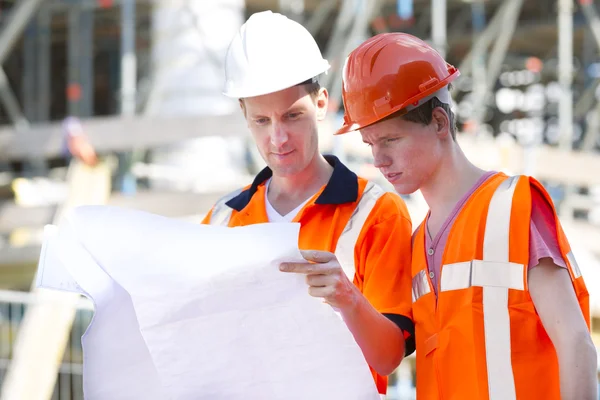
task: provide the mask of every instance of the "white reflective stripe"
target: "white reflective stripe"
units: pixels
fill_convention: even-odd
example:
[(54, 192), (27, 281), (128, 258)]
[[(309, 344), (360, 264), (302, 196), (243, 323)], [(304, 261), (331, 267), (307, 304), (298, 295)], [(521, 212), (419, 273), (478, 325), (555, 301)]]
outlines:
[(222, 206), (213, 210), (210, 221), (210, 225), (216, 225), (227, 226), (233, 211), (234, 210), (223, 204)]
[(239, 189), (222, 197), (222, 198), (218, 200), (214, 206), (209, 223), (211, 225), (216, 225), (227, 226), (229, 222), (231, 216), (233, 212), (233, 209), (226, 205), (226, 202), (233, 198), (241, 193), (242, 189)]
[(525, 268), (524, 264), (492, 262), (478, 260), (474, 260), (470, 262), (464, 262), (444, 265), (440, 285), (440, 291), (446, 291), (464, 289), (471, 287), (496, 287), (519, 290), (524, 290), (524, 274)]
[(567, 258), (573, 272), (575, 279), (578, 279), (582, 275), (579, 267), (574, 255), (572, 251), (571, 251), (567, 254)]
[(510, 177), (503, 182), (496, 190), (491, 200), (488, 211), (484, 236), (483, 251), (483, 260), (490, 261), (508, 262), (509, 258), (509, 245), (511, 212), (513, 195), (518, 181), (518, 177)]
[(412, 279), (412, 299), (413, 303), (417, 301), (421, 296), (431, 293), (431, 288), (429, 282), (427, 278), (427, 270), (420, 270)]
[(440, 289), (441, 292), (469, 288), (471, 285), (472, 262), (461, 262), (451, 264), (443, 265), (441, 270)]
[(379, 186), (372, 182), (368, 182), (358, 203), (353, 213), (345, 227), (337, 242), (335, 253), (337, 259), (350, 281), (354, 279), (355, 270), (356, 272), (354, 253), (356, 243), (365, 222), (378, 200), (386, 192)]
[[(483, 286), (483, 306), (484, 330), (489, 396), (489, 400), (516, 400), (516, 392), (511, 357), (510, 324), (510, 317), (508, 307), (508, 287)], [(502, 263), (509, 270), (509, 251), (510, 225), (513, 196), (519, 177), (509, 177), (496, 190), (491, 200), (488, 211), (484, 236), (483, 251), (483, 262)], [(524, 280), (524, 275), (520, 278)]]

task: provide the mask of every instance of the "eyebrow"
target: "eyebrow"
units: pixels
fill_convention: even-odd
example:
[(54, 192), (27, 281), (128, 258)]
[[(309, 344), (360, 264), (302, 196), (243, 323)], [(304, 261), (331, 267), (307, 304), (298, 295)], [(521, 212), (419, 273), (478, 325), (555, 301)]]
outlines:
[[(375, 140), (375, 142), (380, 142), (391, 138), (395, 136), (395, 134), (387, 134), (385, 135), (380, 137)], [(363, 143), (368, 143), (366, 144), (372, 143), (369, 141), (365, 141), (367, 140), (363, 139)]]
[(305, 111), (305, 107), (304, 107), (300, 105), (296, 105), (298, 106), (293, 106), (283, 113), (285, 114), (283, 115), (296, 112)]

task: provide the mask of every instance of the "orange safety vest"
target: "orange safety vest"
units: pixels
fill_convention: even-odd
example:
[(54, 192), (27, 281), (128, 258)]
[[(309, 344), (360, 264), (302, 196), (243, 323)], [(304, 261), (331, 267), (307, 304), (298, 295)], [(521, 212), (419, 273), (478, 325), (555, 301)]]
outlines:
[[(497, 400), (532, 399), (560, 400), (559, 369), (555, 349), (540, 321), (529, 293), (527, 281), (531, 208), (531, 185), (537, 187), (551, 205), (551, 199), (540, 183), (534, 179), (523, 176), (510, 177), (498, 172), (475, 191), (458, 216), (450, 231), (443, 256), (437, 300), (428, 273), (425, 254), (425, 223), (421, 224), (414, 238), (412, 265), (413, 316), (415, 324), (417, 397), (421, 400), (441, 399), (448, 400), (484, 399)], [(554, 210), (560, 251), (566, 263), (583, 314), (590, 329), (589, 296), (578, 266)]]

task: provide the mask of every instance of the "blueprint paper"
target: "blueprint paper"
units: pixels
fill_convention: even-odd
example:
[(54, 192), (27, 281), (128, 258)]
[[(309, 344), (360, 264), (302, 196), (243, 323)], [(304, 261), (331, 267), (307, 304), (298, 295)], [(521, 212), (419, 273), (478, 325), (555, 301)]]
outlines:
[(281, 262), (302, 260), (297, 244), (299, 224), (262, 224), (233, 228), (186, 223), (142, 212), (103, 206), (84, 206), (72, 211), (45, 241), (46, 251), (45, 263), (40, 260), (38, 284), (62, 290), (78, 288), (95, 303), (95, 317), (84, 337), (84, 391), (87, 399), (372, 399), (379, 397), (366, 362), (351, 334), (332, 308), (308, 294), (304, 275), (279, 272), (278, 266)]
[[(44, 242), (38, 273), (37, 283), (39, 287), (70, 291), (77, 286), (85, 296), (93, 301), (95, 309), (92, 322), (82, 338), (83, 358), (83, 385), (85, 399), (96, 400), (113, 399), (117, 400), (136, 399), (161, 400), (169, 398), (160, 384), (156, 370), (139, 329), (131, 299), (128, 293), (98, 266), (71, 229), (70, 225), (60, 226), (60, 231), (54, 227), (46, 227)], [(60, 287), (52, 287), (53, 283), (59, 283)]]

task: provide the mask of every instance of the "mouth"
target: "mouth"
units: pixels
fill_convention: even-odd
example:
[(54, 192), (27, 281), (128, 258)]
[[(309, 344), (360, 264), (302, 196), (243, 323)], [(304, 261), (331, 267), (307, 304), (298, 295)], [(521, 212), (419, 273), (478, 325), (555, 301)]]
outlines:
[(384, 175), (389, 182), (391, 182), (395, 181), (401, 177), (402, 173), (388, 173)]
[(281, 158), (286, 156), (292, 153), (295, 150), (290, 150), (292, 151), (284, 152), (278, 152), (280, 153), (275, 152), (271, 153), (276, 157)]

